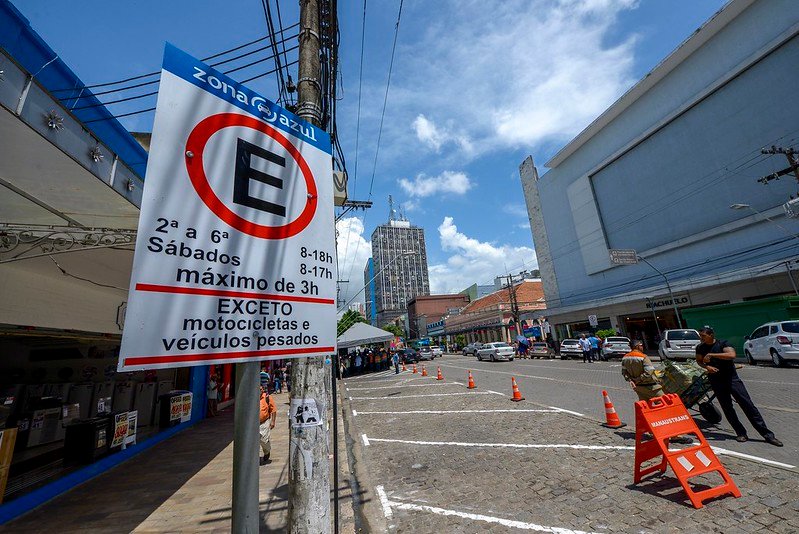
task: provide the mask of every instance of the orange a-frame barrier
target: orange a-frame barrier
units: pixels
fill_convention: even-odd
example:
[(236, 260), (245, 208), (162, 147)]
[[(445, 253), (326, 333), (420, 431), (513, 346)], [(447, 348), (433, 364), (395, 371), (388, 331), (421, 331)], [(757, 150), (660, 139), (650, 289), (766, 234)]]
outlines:
[[(663, 396), (635, 403), (636, 437), (634, 483), (640, 482), (643, 476), (656, 472), (665, 473), (667, 465), (671, 467), (689, 498), (695, 508), (702, 508), (704, 501), (728, 493), (740, 498), (741, 493), (714, 453), (680, 399), (678, 395), (668, 394)], [(716, 471), (722, 478), (724, 482), (718, 486), (694, 492), (689, 483), (689, 479)], [(675, 436), (690, 434), (698, 440), (699, 444), (682, 449), (669, 451), (669, 440)], [(662, 462), (646, 468), (640, 468), (643, 463), (662, 456)], [(653, 434), (654, 439), (643, 439), (646, 432)]]

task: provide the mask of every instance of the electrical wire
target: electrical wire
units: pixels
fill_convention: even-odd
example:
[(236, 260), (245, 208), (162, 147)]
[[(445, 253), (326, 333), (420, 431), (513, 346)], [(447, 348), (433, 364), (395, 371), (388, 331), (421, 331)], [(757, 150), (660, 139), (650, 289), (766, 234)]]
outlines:
[(356, 125), (355, 140), (355, 156), (353, 184), (353, 191), (357, 190), (358, 163), (359, 159), (359, 137), (361, 112), (362, 94), (363, 68), (365, 45), (365, 31), (367, 7), (367, 0), (363, 0), (362, 31), (359, 70), (358, 99)]
[(121, 287), (105, 284), (100, 283), (95, 281), (72, 274), (65, 270), (52, 256), (47, 256), (55, 265), (62, 274), (69, 277), (92, 284), (96, 286), (101, 287), (119, 290), (121, 291), (128, 292), (130, 288)]

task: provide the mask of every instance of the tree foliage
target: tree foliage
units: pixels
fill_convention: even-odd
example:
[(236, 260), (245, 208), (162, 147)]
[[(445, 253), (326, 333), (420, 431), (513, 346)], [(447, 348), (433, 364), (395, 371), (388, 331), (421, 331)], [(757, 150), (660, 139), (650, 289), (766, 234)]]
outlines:
[(391, 323), (387, 323), (387, 324), (381, 327), (382, 329), (392, 333), (397, 337), (404, 337), (404, 332), (402, 328), (396, 325)]
[(353, 325), (359, 322), (368, 323), (365, 317), (358, 312), (354, 310), (347, 310), (342, 316), (339, 320), (337, 324), (337, 335), (340, 336)]

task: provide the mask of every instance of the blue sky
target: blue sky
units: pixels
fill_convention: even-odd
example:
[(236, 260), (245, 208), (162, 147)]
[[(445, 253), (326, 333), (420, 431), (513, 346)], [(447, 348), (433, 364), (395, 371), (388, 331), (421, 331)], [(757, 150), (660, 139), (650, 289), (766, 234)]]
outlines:
[[(374, 200), (373, 209), (338, 222), (341, 278), (350, 280), (343, 297), (361, 288), (363, 266), (370, 253), (369, 237), (375, 226), (388, 220), (388, 194), (402, 205), (410, 222), (425, 228), (432, 292), (458, 291), (474, 283), (487, 283), (507, 269), (534, 268), (536, 263), (517, 167), (527, 155), (532, 155), (543, 174), (543, 163), (726, 3), (722, 0), (405, 0), (378, 158), (375, 166), (376, 144), (399, 0), (368, 0), (356, 177), (356, 128), (363, 1), (339, 1), (341, 35), (341, 84), (338, 123), (350, 175), (350, 197), (359, 200)], [(260, 0), (201, 1), (191, 0), (112, 2), (93, 0), (15, 0), (15, 4), (47, 42), (88, 85), (159, 70), (165, 40), (198, 57), (204, 57), (263, 36), (266, 28)], [(154, 96), (109, 106), (117, 114), (154, 106)], [(149, 131), (152, 121), (152, 112), (122, 119), (129, 130)], [(247, 84), (267, 97), (276, 98), (276, 81), (266, 76)], [(284, 26), (298, 21), (297, 1), (280, 3)], [(242, 80), (273, 68), (269, 61), (230, 75)], [(101, 97), (109, 100), (154, 90), (147, 87)], [(227, 65), (226, 69), (266, 55), (267, 51)]]

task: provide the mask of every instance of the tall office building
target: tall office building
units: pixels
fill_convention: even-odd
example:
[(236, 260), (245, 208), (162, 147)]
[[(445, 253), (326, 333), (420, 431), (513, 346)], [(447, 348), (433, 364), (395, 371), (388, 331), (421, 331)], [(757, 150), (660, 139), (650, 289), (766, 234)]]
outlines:
[(377, 318), (376, 293), (374, 276), (375, 272), (373, 259), (369, 258), (364, 269), (364, 289), (365, 311), (365, 316), (371, 325), (377, 326)]
[(407, 303), (417, 296), (430, 294), (426, 249), (423, 228), (413, 226), (403, 215), (397, 216), (390, 197), (391, 210), (388, 223), (378, 226), (371, 236), (373, 265), (375, 276), (375, 301), (377, 309), (377, 324), (381, 326), (408, 312)]

